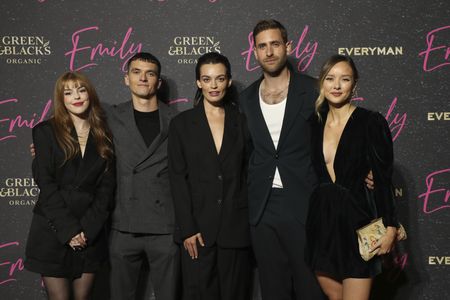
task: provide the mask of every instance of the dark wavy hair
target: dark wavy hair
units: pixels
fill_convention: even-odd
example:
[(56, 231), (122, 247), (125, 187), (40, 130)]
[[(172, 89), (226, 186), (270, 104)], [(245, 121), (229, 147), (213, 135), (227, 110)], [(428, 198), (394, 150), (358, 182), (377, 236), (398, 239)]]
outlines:
[[(203, 65), (208, 64), (221, 64), (225, 66), (226, 70), (226, 75), (228, 80), (232, 79), (231, 70), (231, 66), (229, 61), (227, 57), (217, 52), (210, 52), (201, 56), (198, 60), (195, 69), (196, 80), (200, 80), (200, 70)], [(194, 106), (197, 106), (203, 99), (202, 89), (198, 88), (195, 95), (194, 100)], [(223, 102), (225, 104), (233, 102), (230, 91), (230, 88), (228, 87), (224, 97)]]

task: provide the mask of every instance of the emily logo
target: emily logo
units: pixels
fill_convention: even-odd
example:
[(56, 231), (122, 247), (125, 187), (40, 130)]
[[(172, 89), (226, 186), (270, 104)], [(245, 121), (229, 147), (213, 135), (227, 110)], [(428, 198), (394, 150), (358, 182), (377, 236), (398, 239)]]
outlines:
[(83, 69), (90, 68), (98, 65), (97, 60), (101, 57), (107, 56), (112, 57), (118, 57), (123, 61), (121, 68), (125, 72), (127, 60), (135, 54), (141, 51), (142, 47), (142, 43), (134, 43), (129, 41), (133, 30), (130, 26), (124, 35), (116, 41), (114, 40), (108, 44), (101, 42), (90, 43), (89, 40), (91, 40), (94, 33), (100, 29), (96, 26), (83, 28), (76, 31), (72, 34), (71, 43), (71, 50), (64, 54), (69, 57), (69, 68), (73, 71), (79, 71)]
[(426, 36), (426, 49), (420, 52), (418, 56), (423, 57), (423, 62), (422, 67), (423, 71), (428, 72), (434, 71), (444, 67), (450, 65), (450, 48), (448, 45), (448, 39), (450, 31), (450, 24), (430, 31)]
[[(318, 48), (318, 41), (308, 41), (307, 38), (309, 31), (309, 27), (307, 24), (298, 38), (299, 39), (291, 40), (292, 49), (289, 55), (293, 55), (297, 60), (296, 66), (298, 71), (303, 72), (307, 70), (315, 56)], [(245, 51), (241, 52), (241, 56), (244, 56), (246, 70), (250, 72), (254, 71), (260, 68), (255, 59), (253, 54), (254, 44), (253, 34), (254, 33), (250, 32), (247, 37), (248, 44)]]

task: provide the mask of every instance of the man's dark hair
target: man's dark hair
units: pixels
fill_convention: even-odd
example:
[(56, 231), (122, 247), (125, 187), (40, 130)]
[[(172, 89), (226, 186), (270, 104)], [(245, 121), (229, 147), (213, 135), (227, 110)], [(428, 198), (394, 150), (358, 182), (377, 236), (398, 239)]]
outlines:
[(138, 60), (139, 60), (156, 64), (158, 68), (158, 77), (160, 77), (161, 73), (161, 65), (159, 60), (155, 56), (150, 53), (146, 52), (138, 52), (130, 58), (127, 62), (127, 73), (129, 70), (130, 66), (133, 61)]
[(286, 28), (279, 22), (273, 19), (270, 19), (266, 20), (262, 20), (257, 23), (253, 30), (253, 39), (256, 44), (256, 37), (260, 32), (265, 31), (271, 29), (279, 29), (284, 43), (287, 43), (288, 41)]

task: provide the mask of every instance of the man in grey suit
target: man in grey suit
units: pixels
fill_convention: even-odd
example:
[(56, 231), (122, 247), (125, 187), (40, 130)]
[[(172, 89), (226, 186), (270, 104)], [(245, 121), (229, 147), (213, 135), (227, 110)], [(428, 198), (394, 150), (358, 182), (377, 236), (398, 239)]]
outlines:
[(114, 106), (105, 106), (109, 126), (113, 134), (117, 166), (117, 187), (115, 205), (112, 218), (110, 245), (111, 281), (111, 299), (135, 299), (142, 263), (147, 260), (150, 270), (150, 278), (157, 300), (178, 299), (179, 281), (179, 249), (173, 241), (174, 221), (174, 213), (168, 179), (167, 158), (167, 137), (170, 120), (176, 113), (157, 98), (157, 92), (161, 84), (161, 65), (157, 58), (149, 53), (138, 53), (129, 60), (125, 81), (131, 92), (131, 100)]

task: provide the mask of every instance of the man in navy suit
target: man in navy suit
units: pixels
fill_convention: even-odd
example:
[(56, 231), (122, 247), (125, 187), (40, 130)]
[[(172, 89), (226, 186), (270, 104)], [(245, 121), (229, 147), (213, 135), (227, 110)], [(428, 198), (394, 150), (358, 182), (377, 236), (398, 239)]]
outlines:
[(314, 102), (318, 95), (315, 88), (315, 80), (309, 76), (298, 74), (288, 68), (287, 56), (291, 49), (284, 26), (275, 20), (265, 20), (258, 22), (253, 31), (253, 38), (255, 43), (254, 54), (262, 69), (263, 76), (243, 91), (240, 97), (240, 106), (247, 119), (253, 149), (250, 154), (248, 176), (249, 210), (252, 243), (259, 271), (262, 296), (263, 300), (306, 299), (322, 299), (323, 295), (314, 276), (304, 263), (305, 224), (309, 198), (316, 184), (316, 177), (310, 158), (310, 130), (307, 120), (314, 110)]

